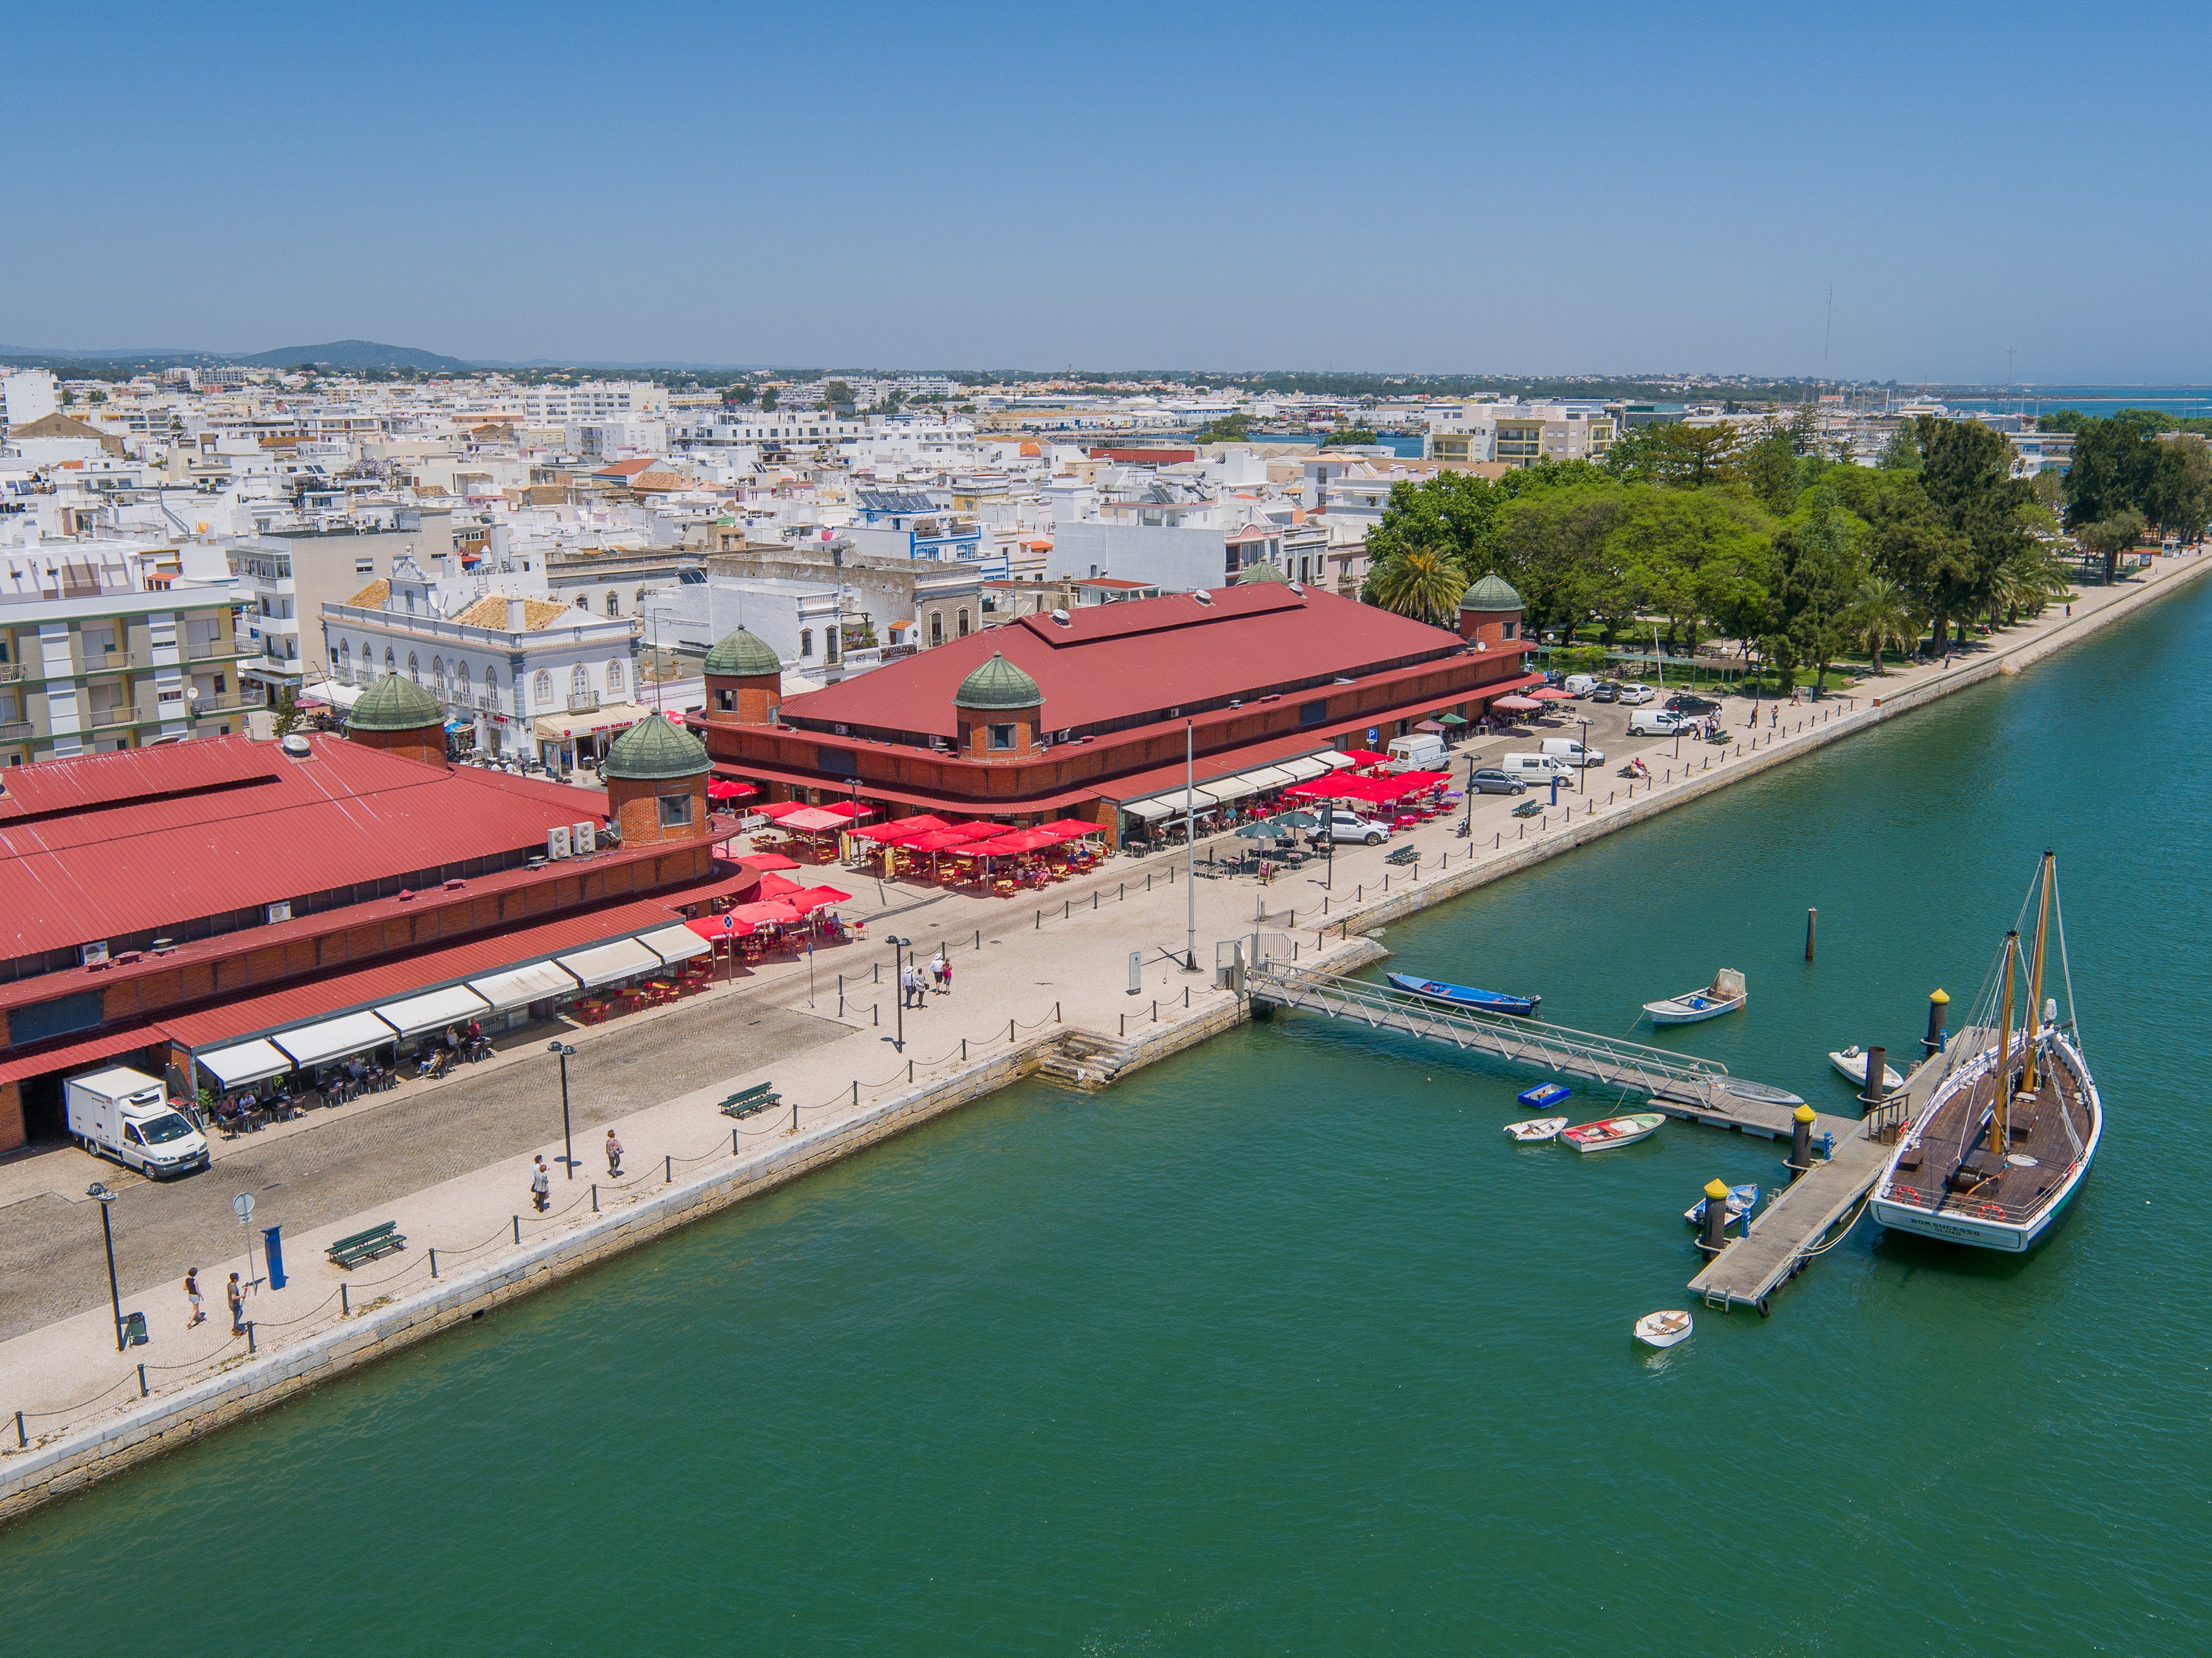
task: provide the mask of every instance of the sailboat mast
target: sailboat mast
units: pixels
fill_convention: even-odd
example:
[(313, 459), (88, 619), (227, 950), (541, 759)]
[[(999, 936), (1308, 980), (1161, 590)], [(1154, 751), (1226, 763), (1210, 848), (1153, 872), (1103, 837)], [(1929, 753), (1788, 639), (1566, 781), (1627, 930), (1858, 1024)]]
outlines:
[(2027, 1053), (2021, 1088), (2023, 1093), (2033, 1094), (2036, 1090), (2038, 1050), (2035, 1038), (2042, 1001), (2042, 987), (2047, 942), (2051, 889), (2055, 854), (2046, 848), (2042, 863), (2040, 905), (2033, 957), (2031, 969), (2029, 1000), (2024, 1021)]
[(2008, 932), (2003, 950), (2002, 1009), (1997, 1063), (1995, 1068), (1996, 1091), (1992, 1114), (1989, 1151), (2001, 1156), (2009, 1148), (2009, 1106), (2012, 1086), (2011, 1054), (2011, 1017), (2014, 987), (2014, 968), (2020, 938), (2016, 929)]

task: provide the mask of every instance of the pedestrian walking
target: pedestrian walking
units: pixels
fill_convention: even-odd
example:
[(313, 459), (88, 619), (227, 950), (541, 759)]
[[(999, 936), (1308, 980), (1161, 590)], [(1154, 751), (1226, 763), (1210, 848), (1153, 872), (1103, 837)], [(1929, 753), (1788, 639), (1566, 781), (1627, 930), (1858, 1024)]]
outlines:
[(932, 987), (939, 993), (945, 993), (949, 988), (949, 966), (940, 946), (929, 964), (929, 969)]
[(538, 1154), (531, 1176), (531, 1188), (534, 1207), (539, 1212), (545, 1212), (550, 1207), (550, 1172), (543, 1154)]
[(184, 1285), (184, 1291), (191, 1309), (191, 1314), (186, 1327), (189, 1330), (205, 1320), (202, 1292), (198, 1282), (198, 1270), (196, 1266), (188, 1271)]
[(609, 1128), (606, 1136), (605, 1148), (610, 1178), (619, 1179), (621, 1172), (621, 1162), (623, 1153), (623, 1149), (614, 1129)]
[(1770, 708), (1770, 729), (1778, 726), (1778, 705), (1771, 705)]
[(226, 1297), (233, 1323), (233, 1335), (245, 1334), (245, 1322), (243, 1318), (244, 1294), (238, 1272), (230, 1273), (226, 1290)]
[(952, 985), (953, 966), (951, 958), (944, 954), (940, 946), (938, 962), (943, 993), (949, 994)]

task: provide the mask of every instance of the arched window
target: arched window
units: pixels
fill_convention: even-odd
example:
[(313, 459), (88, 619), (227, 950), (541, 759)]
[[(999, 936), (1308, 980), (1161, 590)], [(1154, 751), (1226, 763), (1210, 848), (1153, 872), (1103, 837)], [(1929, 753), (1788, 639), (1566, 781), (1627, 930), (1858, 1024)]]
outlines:
[(932, 611), (929, 616), (930, 631), (930, 643), (933, 647), (941, 645), (944, 641), (944, 620), (941, 611)]
[(588, 675), (584, 665), (577, 664), (572, 669), (569, 689), (571, 696), (580, 696), (586, 695), (589, 690)]
[(434, 657), (432, 670), (434, 695), (442, 701), (447, 696), (447, 669), (441, 657)]
[(349, 679), (351, 668), (349, 642), (342, 640), (339, 647), (337, 670), (340, 679)]
[(619, 696), (624, 690), (624, 668), (620, 659), (610, 659), (605, 665), (605, 678), (606, 691), (610, 695)]
[(498, 695), (498, 684), (495, 668), (488, 665), (483, 671), (483, 691), (486, 698), (495, 702)]
[(392, 647), (386, 647), (384, 654), (384, 671), (387, 676), (396, 671), (394, 653)]
[(614, 590), (609, 589), (605, 597), (605, 614), (611, 618), (618, 617), (620, 614), (620, 603), (618, 595)]
[(584, 609), (588, 611), (588, 594), (580, 593), (574, 602), (574, 607)]
[(466, 703), (471, 695), (471, 672), (465, 660), (457, 662), (455, 674), (455, 699)]
[(812, 656), (813, 642), (813, 635), (811, 629), (802, 629), (800, 635), (800, 643), (799, 654), (802, 659), (809, 659)]
[(534, 676), (532, 694), (535, 703), (540, 707), (550, 705), (553, 694), (553, 678), (549, 670), (540, 669)]
[(411, 681), (418, 686), (422, 683), (418, 657), (411, 651), (407, 659), (407, 673)]
[(957, 610), (957, 633), (960, 637), (966, 637), (970, 633), (970, 617), (969, 610), (963, 606)]

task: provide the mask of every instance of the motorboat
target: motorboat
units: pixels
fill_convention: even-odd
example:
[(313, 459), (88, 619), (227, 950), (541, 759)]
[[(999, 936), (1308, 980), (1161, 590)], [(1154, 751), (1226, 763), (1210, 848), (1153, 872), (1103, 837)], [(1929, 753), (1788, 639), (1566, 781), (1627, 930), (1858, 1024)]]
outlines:
[(1567, 1124), (1569, 1120), (1565, 1116), (1533, 1119), (1506, 1125), (1504, 1132), (1518, 1141), (1524, 1143), (1539, 1143), (1552, 1140)]
[(1583, 1154), (1631, 1145), (1651, 1135), (1665, 1122), (1665, 1116), (1656, 1113), (1637, 1113), (1606, 1119), (1560, 1130), (1559, 1139)]
[(1644, 1005), (1644, 1011), (1656, 1027), (1703, 1022), (1742, 1007), (1748, 995), (1742, 974), (1734, 969), (1721, 969), (1707, 987)]
[[(1744, 1231), (1747, 1231), (1759, 1199), (1759, 1187), (1754, 1183), (1728, 1187), (1726, 1226), (1740, 1224)], [(1702, 1225), (1705, 1217), (1708, 1199), (1702, 1197), (1685, 1212), (1685, 1219), (1693, 1225)]]
[[(1966, 1025), (1947, 1051), (1947, 1069), (1923, 1109), (1900, 1136), (1869, 1202), (1875, 1218), (1887, 1227), (1972, 1247), (2017, 1253), (2033, 1248), (2057, 1221), (2086, 1176), (2102, 1135), (2102, 1103), (2082, 1049), (2074, 1010), (2053, 855), (2046, 850), (2017, 924), (2007, 933), (1988, 982)], [(2043, 995), (2051, 945), (2057, 945), (2056, 983), (2065, 987), (2066, 1007)], [(2037, 913), (2032, 948), (2022, 944), (2021, 931), (2032, 910)], [(2024, 977), (2026, 995), (2018, 1029), (2013, 1023), (2015, 997)]]
[[(1838, 1073), (1864, 1091), (1869, 1055), (1856, 1045), (1842, 1050), (1831, 1052), (1829, 1055), (1832, 1066)], [(1885, 1064), (1883, 1074), (1883, 1091), (1885, 1096), (1894, 1093), (1904, 1086), (1904, 1079), (1895, 1068)]]
[(1523, 997), (1419, 978), (1401, 973), (1388, 974), (1388, 982), (1397, 990), (1429, 1000), (1473, 1011), (1519, 1017), (1534, 1016), (1541, 1002), (1540, 996)]
[(1686, 1310), (1674, 1309), (1653, 1312), (1637, 1320), (1633, 1327), (1634, 1340), (1656, 1350), (1668, 1348), (1687, 1339), (1693, 1332), (1692, 1315)]

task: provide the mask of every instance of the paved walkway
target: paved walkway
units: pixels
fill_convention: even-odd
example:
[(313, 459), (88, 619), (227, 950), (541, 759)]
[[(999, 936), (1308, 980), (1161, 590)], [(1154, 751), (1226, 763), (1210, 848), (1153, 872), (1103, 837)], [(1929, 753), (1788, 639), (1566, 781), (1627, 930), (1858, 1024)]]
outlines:
[[(1109, 1038), (1224, 1006), (1211, 973), (1214, 940), (1249, 932), (1258, 908), (1314, 950), (1318, 931), (1401, 902), (1408, 883), (1447, 891), (1526, 858), (1530, 841), (1565, 845), (1595, 817), (1620, 819), (1750, 770), (1731, 750), (1694, 774), (1674, 758), (1674, 741), (1641, 743), (1662, 782), (1629, 799), (1613, 771), (1626, 757), (1626, 710), (1579, 704), (1571, 733), (1591, 714), (1590, 740), (1609, 755), (1568, 825), (1553, 814), (1522, 825), (1508, 796), (1478, 799), (1465, 840), (1456, 818), (1425, 826), (1382, 848), (1340, 847), (1332, 888), (1313, 865), (1261, 892), (1248, 876), (1195, 883), (1200, 976), (1178, 971), (1188, 893), (1179, 853), (1111, 860), (1091, 878), (1008, 902), (898, 886), (852, 886), (879, 905), (870, 944), (817, 959), (812, 1008), (805, 966), (771, 968), (710, 1001), (615, 1022), (574, 1035), (591, 1128), (615, 1121), (629, 1155), (627, 1187), (597, 1182), (602, 1207), (631, 1200), (664, 1179), (758, 1146), (799, 1120), (811, 1128), (948, 1074), (1020, 1037), (1064, 1027)], [(251, 1312), (262, 1348), (335, 1321), (341, 1283), (360, 1306), (427, 1281), (428, 1250), (474, 1264), (535, 1237), (589, 1212), (592, 1182), (556, 1181), (554, 1214), (532, 1217), (526, 1191), (532, 1153), (559, 1154), (558, 1086), (540, 1057), (488, 1075), (323, 1114), (226, 1146), (211, 1173), (167, 1187), (134, 1186), (118, 1206), (118, 1258), (131, 1289), (124, 1305), (147, 1311), (154, 1340), (126, 1356), (116, 1354), (91, 1206), (35, 1195), (84, 1189), (82, 1154), (47, 1151), (0, 1169), (1, 1318), (0, 1420), (22, 1409), (31, 1433), (50, 1435), (136, 1400), (141, 1360), (155, 1388), (198, 1378), (244, 1350), (228, 1333), (219, 1290), (230, 1271), (246, 1269), (227, 1204), (237, 1189), (260, 1195), (257, 1224), (283, 1224), (290, 1287), (258, 1291)], [(2027, 660), (2082, 633), (2113, 605), (2139, 604), (2197, 562), (2162, 559), (2153, 581), (2084, 592), (2070, 619), (2057, 610), (1942, 667), (1919, 664), (1856, 687), (1856, 701), (1785, 709), (1779, 726), (1760, 726), (1759, 754), (1800, 750), (1875, 720), (1874, 696), (1888, 702), (1934, 680), (1985, 671), (1993, 657)], [(907, 1014), (904, 1050), (896, 1049), (896, 996), (860, 975), (890, 957), (885, 932), (951, 951), (955, 991)], [(347, 1275), (322, 1259), (330, 1240), (389, 1218), (410, 1239), (408, 1250)], [(723, 1095), (771, 1080), (787, 1101), (781, 1111), (734, 1125), (715, 1109)], [(209, 1296), (210, 1322), (187, 1333), (179, 1280), (197, 1263)], [(1384, 862), (1384, 852), (1411, 843), (1422, 853), (1418, 878)], [(1485, 757), (1529, 744), (1527, 738), (1492, 738), (1478, 746)], [(1143, 991), (1126, 993), (1130, 952), (1143, 959)], [(1723, 718), (1741, 728), (1749, 705), (1732, 698)], [(842, 1017), (834, 981), (848, 976)], [(18, 1272), (52, 1282), (17, 1284)]]

